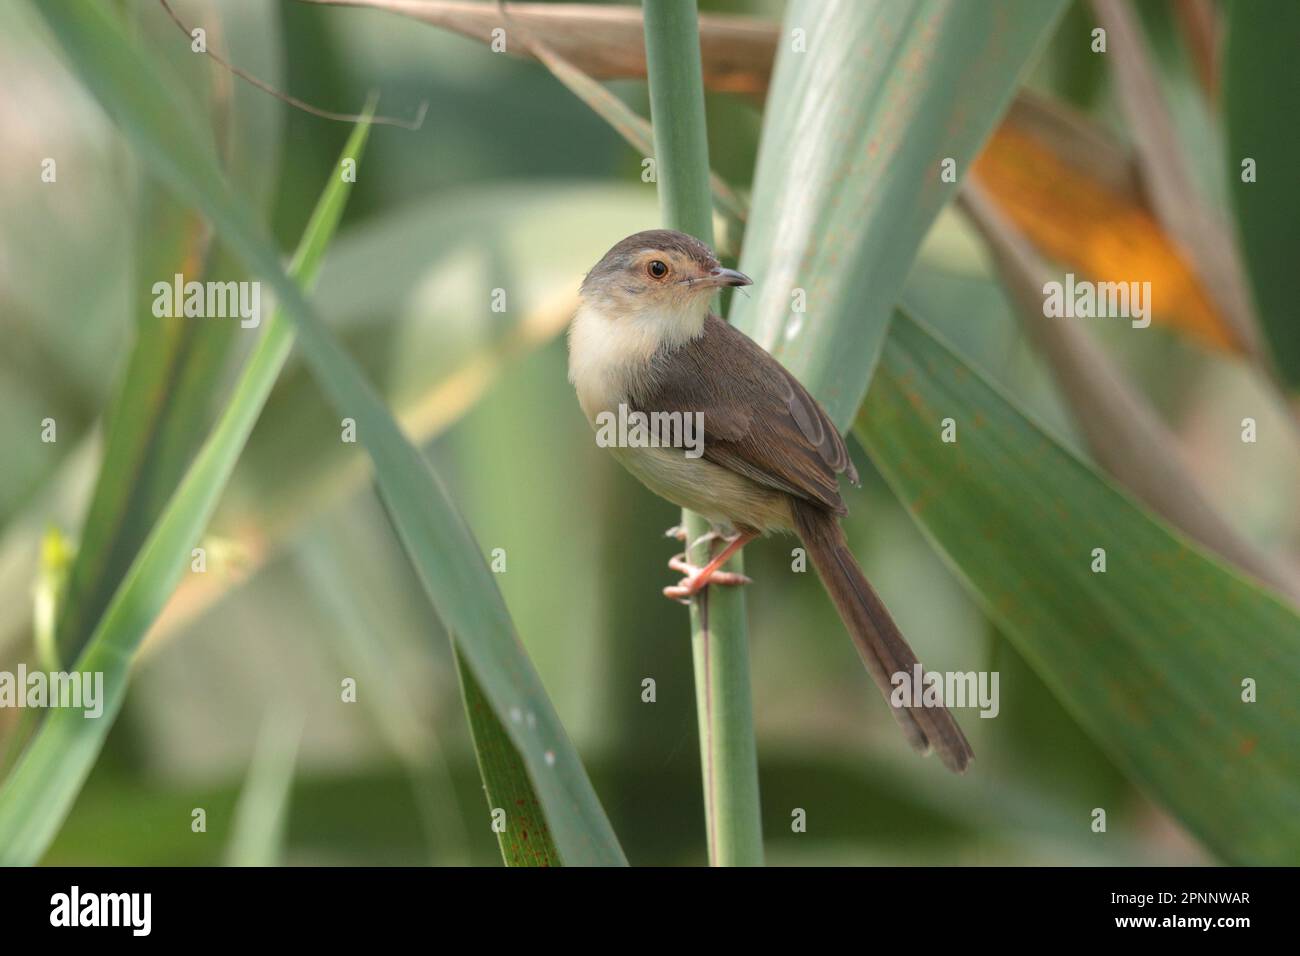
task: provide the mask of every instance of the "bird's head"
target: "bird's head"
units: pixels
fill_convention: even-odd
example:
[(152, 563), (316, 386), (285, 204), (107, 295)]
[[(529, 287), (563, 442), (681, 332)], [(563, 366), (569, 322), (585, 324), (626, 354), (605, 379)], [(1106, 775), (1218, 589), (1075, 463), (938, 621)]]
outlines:
[(751, 280), (740, 272), (722, 267), (710, 249), (700, 241), (686, 234), (670, 230), (649, 230), (632, 235), (614, 245), (588, 274), (581, 286), (582, 305), (598, 310), (608, 317), (625, 318), (660, 316), (670, 320), (687, 316), (703, 318), (716, 288), (751, 285)]

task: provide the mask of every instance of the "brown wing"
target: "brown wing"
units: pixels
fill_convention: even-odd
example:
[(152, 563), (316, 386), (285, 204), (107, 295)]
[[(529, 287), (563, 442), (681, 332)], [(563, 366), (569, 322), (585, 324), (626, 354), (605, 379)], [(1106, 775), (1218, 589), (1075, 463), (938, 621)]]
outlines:
[(649, 387), (630, 397), (630, 404), (639, 411), (703, 411), (704, 458), (758, 482), (819, 504), (839, 515), (848, 512), (838, 491), (837, 475), (844, 472), (856, 485), (858, 477), (839, 432), (818, 403), (784, 367), (748, 337), (714, 315), (707, 316), (704, 333), (683, 346), (656, 355)]

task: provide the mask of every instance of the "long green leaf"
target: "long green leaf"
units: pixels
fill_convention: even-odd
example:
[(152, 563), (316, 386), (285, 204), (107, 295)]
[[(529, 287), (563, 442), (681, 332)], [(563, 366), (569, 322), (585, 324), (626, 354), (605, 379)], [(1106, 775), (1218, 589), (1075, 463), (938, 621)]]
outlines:
[(133, 47), (98, 4), (40, 4), (37, 8), (55, 33), (74, 67), (141, 155), (183, 198), (201, 208), (253, 272), (266, 279), (295, 325), (301, 352), (339, 415), (355, 420), (357, 435), (374, 462), (377, 484), (419, 577), (500, 718), (516, 710), (533, 715), (530, 724), (505, 723), (512, 740), (520, 750), (547, 813), (549, 826), (567, 864), (621, 864), (625, 859), (585, 771), (515, 632), (503, 601), (472, 534), (424, 457), (407, 439), (348, 354), (342, 350), (295, 283), (285, 275), (273, 247), (246, 207), (231, 194), (209, 154), (197, 147), (193, 129), (145, 52)]
[(490, 813), (504, 862), (508, 866), (559, 866), (562, 861), (549, 831), (537, 797), (518, 752), (471, 672), (456, 653), (456, 664), (478, 764)]
[(142, 198), (137, 230), (140, 259), (134, 275), (135, 343), (121, 378), (119, 391), (106, 417), (107, 437), (94, 495), (82, 526), (80, 545), (70, 576), (67, 597), (58, 621), (57, 643), (62, 661), (76, 660), (147, 535), (173, 493), (210, 423), (207, 405), (239, 328), (232, 322), (199, 322), (183, 316), (154, 317), (148, 292), (154, 282), (182, 272), (187, 280), (205, 278), (202, 219), (159, 190), (159, 184), (146, 177), (141, 181)]
[[(58, 644), (62, 661), (76, 660), (154, 523), (172, 495), (212, 422), (211, 400), (240, 329), (230, 322), (197, 322), (185, 317), (156, 317), (151, 310), (153, 283), (182, 272), (187, 280), (216, 276), (225, 281), (246, 278), (221, 244), (211, 242), (201, 216), (180, 203), (144, 170), (139, 177), (135, 236), (136, 261), (130, 289), (136, 339), (106, 420), (107, 434), (95, 490), (81, 527), (79, 548), (58, 622)], [(265, 96), (249, 97), (239, 89), (225, 90), (211, 60), (193, 55), (188, 43), (167, 18), (134, 8), (122, 11), (123, 19), (159, 44), (178, 69), (178, 86), (192, 110), (209, 117), (223, 143), (222, 165), (249, 190), (261, 196), (275, 164), (264, 148), (252, 147), (275, 138), (280, 110), (268, 109)], [(227, 27), (252, 40), (241, 44), (241, 62), (262, 74), (276, 64), (280, 48), (268, 11), (250, 7), (223, 11)]]
[[(1226, 165), (1243, 255), (1252, 286), (1259, 319), (1282, 379), (1293, 388), (1300, 388), (1300, 324), (1296, 320), (1296, 304), (1300, 299), (1300, 234), (1300, 191), (1296, 185), (1296, 172), (1300, 167), (1300, 126), (1294, 119), (1300, 109), (1300, 73), (1295, 64), (1296, 44), (1300, 34), (1300, 5), (1290, 0), (1233, 0), (1229, 7), (1227, 41), (1223, 67), (1224, 109), (1228, 143)], [(1254, 162), (1254, 181), (1243, 181), (1243, 160)]]
[[(77, 671), (103, 674), (103, 713), (97, 718), (85, 718), (80, 710), (53, 709), (0, 790), (0, 864), (36, 864), (59, 829), (95, 761), (126, 694), (130, 666), (141, 640), (184, 574), (190, 550), (201, 535), (293, 344), (292, 330), (278, 310), (267, 323), (224, 412), (140, 550), (76, 664)], [(323, 194), (289, 270), (301, 283), (310, 284), (341, 216), (351, 187), (337, 174)], [(353, 132), (343, 156), (358, 159), (368, 129), (363, 124)], [(97, 9), (96, 7), (44, 7), (64, 11)]]
[[(1300, 722), (1295, 691), (1300, 685), (1300, 619), (1270, 594), (1243, 580), (1144, 511), (1049, 437), (983, 378), (916, 323), (900, 313), (893, 321), (877, 374), (856, 425), (857, 434), (892, 488), (993, 619), (1081, 724), (1134, 781), (1166, 805), (1223, 859), (1242, 864), (1300, 863)], [(951, 416), (957, 423), (957, 441), (940, 441), (941, 421)], [(1258, 702), (1243, 701), (1245, 680), (1257, 683)], [(1105, 550), (1105, 573), (1093, 572), (1098, 548)]]
[[(847, 428), (862, 399), (909, 267), (927, 228), (958, 187), (941, 179), (944, 160), (952, 158), (958, 182), (1010, 101), (1024, 67), (1065, 5), (1064, 0), (1008, 0), (995, 6), (958, 0), (926, 0), (904, 3), (887, 0), (792, 0), (788, 7), (766, 114), (741, 269), (757, 281), (752, 298), (737, 297), (730, 319), (773, 353), (817, 396), (841, 429)], [(805, 311), (794, 311), (796, 291), (803, 290)]]

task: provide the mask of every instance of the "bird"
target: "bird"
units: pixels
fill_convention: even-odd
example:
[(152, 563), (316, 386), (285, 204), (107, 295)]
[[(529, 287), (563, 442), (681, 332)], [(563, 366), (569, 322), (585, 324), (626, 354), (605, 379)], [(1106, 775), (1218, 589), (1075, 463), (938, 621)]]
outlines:
[[(635, 233), (616, 243), (584, 277), (568, 337), (569, 377), (585, 416), (595, 429), (613, 416), (639, 416), (658, 425), (607, 445), (623, 466), (654, 493), (709, 520), (709, 537), (725, 545), (707, 564), (698, 567), (686, 561), (691, 548), (668, 563), (686, 576), (664, 595), (687, 603), (708, 586), (750, 584), (745, 576), (722, 570), (724, 564), (754, 538), (774, 532), (798, 535), (871, 676), (889, 701), (895, 675), (921, 675), (918, 659), (855, 559), (839, 521), (848, 511), (839, 490), (839, 476), (860, 483), (842, 436), (825, 411), (796, 378), (758, 344), (710, 310), (717, 289), (752, 285), (750, 277), (722, 265), (707, 244), (679, 230), (656, 229)], [(907, 740), (922, 753), (934, 750), (948, 769), (963, 773), (975, 755), (951, 713), (942, 705), (922, 704), (919, 686), (908, 705), (890, 707)], [(702, 423), (702, 454), (672, 446), (669, 424), (687, 416)]]

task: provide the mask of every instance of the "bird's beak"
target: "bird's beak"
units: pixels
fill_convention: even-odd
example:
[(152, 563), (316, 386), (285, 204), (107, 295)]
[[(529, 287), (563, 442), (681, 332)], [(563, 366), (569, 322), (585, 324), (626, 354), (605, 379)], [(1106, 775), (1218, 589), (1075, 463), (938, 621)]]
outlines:
[(724, 268), (718, 268), (699, 280), (695, 284), (707, 287), (742, 286), (752, 285), (752, 281), (748, 276), (736, 270)]

